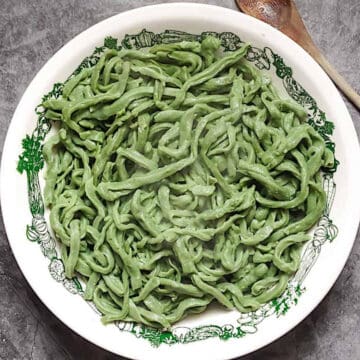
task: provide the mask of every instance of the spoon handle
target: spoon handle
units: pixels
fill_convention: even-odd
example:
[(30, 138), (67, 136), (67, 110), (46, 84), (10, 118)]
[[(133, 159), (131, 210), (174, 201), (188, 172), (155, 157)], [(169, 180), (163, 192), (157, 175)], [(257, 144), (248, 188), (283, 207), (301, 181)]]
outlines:
[(319, 64), (337, 86), (354, 105), (360, 110), (360, 96), (348, 82), (337, 71), (328, 61), (315, 44), (307, 30), (298, 11), (294, 1), (290, 0), (291, 10), (290, 20), (287, 27), (279, 30), (283, 32), (305, 49)]
[(337, 71), (327, 60), (320, 51), (312, 54), (315, 59), (334, 82), (337, 86), (349, 99), (360, 111), (360, 95), (356, 93), (356, 92), (352, 87)]
[(360, 110), (360, 96), (348, 82), (337, 71), (328, 61), (315, 44), (312, 39), (305, 26), (293, 0), (290, 0), (291, 10), (290, 20), (287, 26), (280, 30), (304, 48), (318, 63), (347, 98)]

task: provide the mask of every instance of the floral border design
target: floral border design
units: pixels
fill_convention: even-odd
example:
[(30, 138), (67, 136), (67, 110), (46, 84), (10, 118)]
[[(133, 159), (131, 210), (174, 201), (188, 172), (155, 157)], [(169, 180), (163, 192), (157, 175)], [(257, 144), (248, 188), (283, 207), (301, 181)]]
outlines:
[[(332, 176), (340, 163), (336, 160), (333, 168), (323, 173), (324, 188), (327, 194), (327, 203), (324, 213), (320, 219), (312, 239), (307, 245), (303, 254), (300, 268), (288, 285), (287, 289), (282, 296), (266, 304), (256, 311), (246, 314), (241, 314), (236, 324), (214, 325), (201, 326), (192, 328), (184, 327), (174, 327), (171, 332), (158, 330), (134, 323), (118, 322), (114, 324), (122, 331), (130, 332), (139, 338), (148, 340), (152, 345), (156, 347), (162, 344), (183, 344), (216, 337), (222, 340), (227, 340), (233, 338), (241, 338), (248, 334), (256, 333), (259, 324), (269, 317), (274, 315), (278, 316), (285, 315), (291, 307), (297, 304), (299, 298), (305, 289), (302, 285), (304, 280), (319, 256), (323, 245), (334, 240), (339, 230), (330, 218), (330, 210), (334, 199), (336, 187)], [(50, 261), (48, 266), (51, 276), (73, 294), (83, 294), (82, 286), (77, 278), (67, 279), (64, 272), (64, 265), (56, 249), (56, 242), (49, 232), (44, 215), (44, 206), (39, 181), (39, 172), (44, 166), (42, 147), (45, 138), (51, 127), (50, 122), (45, 118), (43, 109), (39, 105), (35, 110), (38, 119), (37, 125), (32, 134), (25, 137), (22, 142), (23, 151), (19, 158), (17, 169), (20, 173), (26, 172), (27, 179), (29, 208), (32, 215), (32, 223), (26, 227), (26, 237), (30, 240), (39, 244), (43, 253)], [(334, 128), (334, 124), (326, 118), (325, 113), (318, 107), (316, 102), (311, 96), (293, 77), (293, 70), (285, 64), (283, 58), (274, 52), (268, 46), (262, 49), (251, 46), (245, 58), (261, 70), (275, 70), (289, 96), (304, 107), (308, 112), (308, 123), (314, 127), (324, 139), (327, 147), (335, 153), (335, 145), (331, 138)], [(78, 74), (81, 70), (95, 65), (103, 52), (107, 49), (140, 49), (163, 43), (171, 43), (179, 41), (200, 41), (205, 37), (211, 35), (220, 39), (223, 51), (234, 51), (242, 45), (243, 41), (236, 35), (230, 32), (218, 32), (207, 31), (198, 35), (176, 30), (166, 30), (160, 33), (156, 33), (143, 29), (140, 33), (132, 35), (126, 35), (119, 45), (117, 38), (109, 37), (105, 38), (103, 46), (95, 48), (94, 52), (83, 60), (71, 76)], [(57, 98), (62, 95), (63, 83), (56, 83), (50, 92), (43, 97), (43, 101), (49, 98)], [(91, 307), (98, 313), (94, 305), (90, 303)]]

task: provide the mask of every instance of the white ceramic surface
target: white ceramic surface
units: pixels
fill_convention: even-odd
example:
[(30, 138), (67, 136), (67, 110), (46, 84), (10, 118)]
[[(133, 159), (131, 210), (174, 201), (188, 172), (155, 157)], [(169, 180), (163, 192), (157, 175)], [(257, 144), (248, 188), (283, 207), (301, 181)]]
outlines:
[[(339, 93), (326, 75), (310, 56), (297, 45), (278, 31), (263, 23), (235, 11), (208, 5), (180, 3), (150, 6), (126, 12), (100, 22), (77, 36), (56, 53), (37, 74), (25, 92), (15, 112), (6, 138), (1, 167), (1, 200), (4, 221), (9, 241), (17, 261), (24, 275), (36, 293), (55, 315), (76, 332), (90, 341), (114, 353), (135, 359), (226, 359), (241, 356), (268, 344), (292, 329), (314, 309), (328, 292), (343, 268), (353, 244), (360, 216), (360, 171), (357, 163), (360, 156), (359, 145), (351, 118)], [(293, 76), (308, 92), (317, 101), (318, 105), (335, 124), (334, 141), (336, 145), (336, 156), (341, 163), (334, 177), (337, 186), (335, 199), (331, 212), (331, 218), (339, 229), (339, 233), (334, 241), (322, 247), (320, 256), (305, 280), (306, 291), (301, 297), (297, 306), (292, 307), (285, 316), (270, 317), (260, 324), (255, 334), (248, 334), (242, 338), (225, 341), (214, 338), (186, 344), (162, 345), (156, 348), (143, 339), (122, 331), (114, 326), (104, 326), (100, 323), (98, 314), (80, 297), (70, 293), (49, 275), (48, 262), (35, 244), (27, 240), (25, 235), (26, 225), (32, 223), (28, 205), (26, 176), (16, 172), (17, 159), (21, 151), (21, 140), (34, 129), (36, 122), (35, 107), (56, 82), (65, 80), (85, 57), (92, 53), (95, 47), (102, 45), (104, 38), (109, 35), (121, 39), (127, 34), (138, 34), (144, 28), (157, 33), (169, 28), (199, 34), (204, 31), (231, 32), (237, 34), (243, 40), (261, 48), (268, 46), (283, 58), (287, 65), (293, 69)], [(194, 326), (219, 321), (223, 324), (237, 314), (213, 310), (199, 319), (191, 319), (183, 324)]]

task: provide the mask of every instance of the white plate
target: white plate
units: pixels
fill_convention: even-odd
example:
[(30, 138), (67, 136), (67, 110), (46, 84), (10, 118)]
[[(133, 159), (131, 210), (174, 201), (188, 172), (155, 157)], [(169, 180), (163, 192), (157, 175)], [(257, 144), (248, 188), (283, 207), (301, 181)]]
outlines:
[[(270, 343), (294, 327), (314, 309), (327, 293), (340, 273), (351, 250), (358, 225), (360, 213), (360, 171), (358, 165), (360, 155), (358, 141), (350, 116), (339, 94), (330, 80), (310, 56), (292, 41), (270, 26), (237, 12), (214, 6), (182, 3), (151, 6), (137, 9), (114, 16), (90, 28), (76, 37), (55, 54), (39, 72), (26, 90), (14, 114), (5, 143), (1, 171), (1, 197), (4, 221), (10, 244), (22, 272), (37, 294), (54, 314), (77, 333), (92, 342), (112, 352), (132, 358), (163, 359), (176, 359), (193, 358), (195, 353), (198, 359), (225, 359), (243, 355)], [(135, 325), (124, 324), (105, 326), (101, 325), (98, 314), (78, 295), (79, 291), (75, 283), (64, 279), (61, 262), (56, 259), (56, 250), (42, 214), (40, 190), (37, 186), (39, 178), (42, 187), (42, 171), (38, 174), (35, 168), (40, 160), (33, 157), (37, 150), (36, 143), (30, 141), (25, 146), (30, 157), (22, 160), (24, 174), (20, 175), (16, 170), (19, 155), (22, 151), (21, 142), (25, 135), (33, 133), (37, 120), (34, 110), (43, 95), (50, 91), (54, 83), (64, 81), (87, 55), (92, 54), (95, 48), (102, 45), (105, 37), (111, 36), (119, 39), (118, 46), (127, 33), (125, 46), (141, 47), (163, 41), (198, 38), (205, 31), (214, 31), (220, 38), (227, 49), (233, 49), (242, 41), (250, 42), (254, 46), (249, 58), (271, 78), (284, 95), (293, 96), (308, 108), (310, 117), (316, 122), (320, 131), (331, 133), (331, 122), (335, 123), (335, 131), (329, 142), (334, 141), (336, 145), (336, 157), (340, 162), (337, 172), (333, 176), (327, 176), (325, 183), (329, 196), (328, 207), (315, 232), (313, 241), (309, 243), (300, 269), (286, 294), (276, 302), (247, 317), (243, 316), (238, 323), (239, 313), (213, 309), (202, 316), (186, 320), (177, 326), (172, 335), (154, 332)], [(35, 136), (47, 130), (44, 123)], [(115, 46), (114, 40), (108, 39), (106, 45)], [(297, 290), (307, 288), (300, 297)], [(38, 245), (28, 239), (40, 243), (41, 252)], [(29, 201), (32, 206), (32, 215), (29, 209)], [(331, 208), (331, 199), (335, 194), (334, 201)]]

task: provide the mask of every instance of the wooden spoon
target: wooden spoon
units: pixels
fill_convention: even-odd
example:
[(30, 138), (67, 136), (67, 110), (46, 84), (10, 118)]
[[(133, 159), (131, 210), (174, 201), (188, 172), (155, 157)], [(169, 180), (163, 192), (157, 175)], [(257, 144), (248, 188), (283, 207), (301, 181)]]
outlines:
[(353, 103), (360, 111), (360, 97), (355, 91), (347, 82), (334, 68), (321, 53), (314, 43), (308, 32), (294, 3), (292, 0), (235, 0), (238, 7), (245, 13), (263, 21), (275, 27), (288, 36), (302, 47), (318, 62), (333, 81)]

